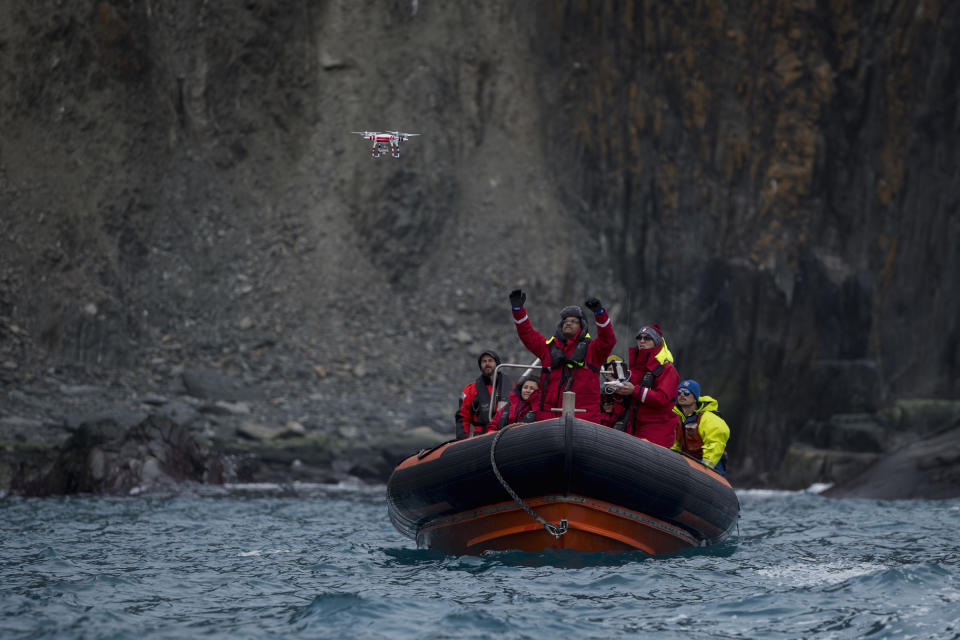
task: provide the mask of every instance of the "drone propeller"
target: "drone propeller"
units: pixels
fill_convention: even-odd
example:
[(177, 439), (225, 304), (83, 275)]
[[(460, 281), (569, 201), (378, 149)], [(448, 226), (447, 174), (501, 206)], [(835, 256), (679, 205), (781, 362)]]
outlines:
[(421, 135), (416, 133), (410, 133), (395, 131), (386, 131), (401, 141), (407, 141), (411, 137)]
[(351, 133), (360, 135), (366, 138), (373, 136), (377, 135), (376, 134), (375, 132), (363, 131), (352, 131)]

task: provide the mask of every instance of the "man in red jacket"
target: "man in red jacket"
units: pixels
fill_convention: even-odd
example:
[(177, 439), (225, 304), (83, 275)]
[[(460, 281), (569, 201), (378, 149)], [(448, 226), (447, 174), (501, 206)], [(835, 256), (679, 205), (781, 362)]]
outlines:
[(629, 397), (627, 432), (638, 437), (668, 448), (673, 445), (676, 417), (673, 411), (679, 384), (679, 376), (673, 364), (673, 357), (666, 345), (659, 324), (643, 326), (636, 335), (637, 347), (629, 350), (630, 381), (623, 383), (616, 393)]
[(597, 327), (597, 336), (594, 340), (589, 334), (584, 313), (579, 306), (568, 306), (561, 310), (560, 321), (553, 336), (548, 339), (534, 329), (524, 308), (526, 296), (520, 289), (511, 292), (510, 297), (513, 315), (519, 337), (527, 349), (540, 360), (542, 367), (540, 386), (541, 395), (537, 418), (541, 420), (558, 417), (559, 413), (550, 409), (562, 407), (562, 396), (565, 391), (573, 391), (576, 395), (575, 407), (586, 411), (575, 416), (600, 424), (602, 417), (598, 376), (600, 369), (616, 343), (616, 339), (610, 318), (598, 298), (590, 298), (583, 304), (594, 313)]
[[(462, 391), (458, 410), (455, 416), (456, 429), (456, 439), (461, 439), (484, 433), (486, 426), (490, 420), (489, 412), (492, 399), (492, 379), (496, 366), (502, 363), (499, 356), (493, 350), (485, 350), (480, 355), (477, 362), (482, 374), (473, 382), (466, 385)], [(506, 400), (506, 392), (500, 390), (504, 400)], [(508, 386), (507, 380), (501, 386)]]

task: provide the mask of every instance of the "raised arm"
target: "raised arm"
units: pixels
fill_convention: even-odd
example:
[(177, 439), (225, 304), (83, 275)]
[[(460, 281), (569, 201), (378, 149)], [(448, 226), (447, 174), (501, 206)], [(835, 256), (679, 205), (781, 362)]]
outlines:
[(550, 359), (545, 337), (533, 328), (523, 305), (526, 297), (519, 288), (511, 292), (510, 297), (512, 312), (518, 336), (524, 345), (534, 356), (538, 357), (545, 366), (549, 366)]
[(606, 359), (612, 351), (616, 343), (616, 339), (611, 319), (603, 307), (601, 301), (594, 297), (591, 297), (584, 303), (587, 308), (594, 312), (597, 329), (597, 336), (591, 343), (589, 349), (594, 353), (594, 363), (599, 366), (605, 363)]

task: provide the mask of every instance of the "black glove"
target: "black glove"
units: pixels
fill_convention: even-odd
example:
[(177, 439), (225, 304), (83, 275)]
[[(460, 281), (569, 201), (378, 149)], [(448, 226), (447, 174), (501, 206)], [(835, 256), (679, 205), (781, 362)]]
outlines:
[(654, 374), (648, 370), (644, 375), (641, 381), (641, 385), (640, 386), (648, 388), (652, 388), (654, 386), (655, 378)]
[(516, 308), (523, 307), (526, 297), (525, 293), (520, 289), (516, 289), (510, 292), (510, 300), (512, 307)]
[(584, 305), (594, 313), (599, 313), (603, 308), (602, 304), (599, 299), (592, 297), (585, 301)]

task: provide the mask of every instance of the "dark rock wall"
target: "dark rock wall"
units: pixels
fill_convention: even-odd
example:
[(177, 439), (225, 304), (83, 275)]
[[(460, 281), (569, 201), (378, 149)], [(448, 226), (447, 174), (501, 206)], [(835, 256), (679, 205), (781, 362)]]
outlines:
[(780, 456), (797, 426), (806, 418), (876, 409), (893, 396), (957, 396), (957, 302), (953, 274), (960, 272), (957, 150), (960, 7), (952, 3), (904, 2), (695, 2), (549, 3), (553, 28), (541, 42), (554, 71), (544, 85), (552, 87), (547, 112), (564, 116), (549, 118), (548, 156), (558, 158), (556, 173), (576, 180), (560, 181), (602, 229), (618, 273), (631, 295), (629, 314), (636, 322), (660, 320), (673, 341), (681, 374), (698, 378), (737, 420), (731, 447), (741, 463), (757, 470)]
[[(623, 356), (639, 324), (660, 321), (684, 377), (697, 377), (735, 429), (731, 447), (741, 477), (755, 479), (775, 468), (799, 426), (841, 412), (871, 412), (902, 396), (958, 396), (958, 169), (960, 4), (928, 1), (578, 2), (448, 4), (420, 2), (59, 2), (23, 0), (0, 6), (0, 371), (9, 385), (28, 379), (36, 366), (75, 364), (98, 376), (119, 368), (136, 370), (149, 390), (177, 379), (185, 366), (206, 366), (255, 381), (322, 376), (324, 388), (373, 408), (391, 425), (450, 427), (460, 386), (475, 376), (475, 351), (493, 346), (509, 359), (527, 361), (506, 309), (506, 292), (518, 284), (530, 292), (528, 307), (536, 326), (549, 333), (559, 307), (598, 294), (612, 311)], [(349, 131), (394, 128), (425, 134), (405, 144), (401, 159), (370, 160), (367, 144)]]

